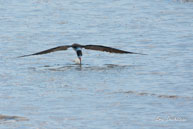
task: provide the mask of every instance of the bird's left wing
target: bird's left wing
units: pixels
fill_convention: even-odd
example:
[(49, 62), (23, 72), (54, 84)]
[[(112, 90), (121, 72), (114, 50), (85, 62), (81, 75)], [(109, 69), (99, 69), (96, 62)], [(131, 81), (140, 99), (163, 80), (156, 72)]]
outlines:
[(71, 48), (71, 45), (68, 45), (64, 46), (60, 46), (46, 50), (42, 51), (32, 54), (20, 56), (18, 57), (24, 57), (29, 56), (38, 55), (45, 54), (57, 51), (67, 50), (70, 46)]
[(113, 53), (126, 54), (139, 54), (144, 55), (144, 54), (132, 52), (121, 50), (114, 48), (100, 45), (86, 45), (81, 47), (83, 47), (83, 48), (92, 50), (101, 51)]

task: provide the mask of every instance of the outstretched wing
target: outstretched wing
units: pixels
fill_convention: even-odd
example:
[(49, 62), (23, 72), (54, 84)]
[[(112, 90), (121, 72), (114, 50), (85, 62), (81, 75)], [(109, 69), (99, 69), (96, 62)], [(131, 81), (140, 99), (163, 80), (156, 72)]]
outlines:
[(18, 57), (24, 57), (29, 56), (38, 55), (45, 54), (57, 51), (67, 50), (67, 49), (72, 46), (69, 45), (67, 46), (60, 46), (46, 50), (32, 54), (20, 56)]
[[(82, 48), (93, 50), (101, 51), (113, 53), (126, 54), (142, 54), (140, 53), (131, 52), (127, 51), (121, 50), (114, 48), (109, 47), (100, 45), (86, 45), (81, 47), (84, 47)], [(144, 55), (143, 53), (142, 55)]]

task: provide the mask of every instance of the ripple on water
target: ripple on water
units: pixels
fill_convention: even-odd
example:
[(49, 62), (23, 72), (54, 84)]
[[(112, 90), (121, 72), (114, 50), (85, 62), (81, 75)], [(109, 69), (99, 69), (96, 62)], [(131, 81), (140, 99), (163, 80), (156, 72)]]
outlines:
[(172, 95), (157, 94), (153, 93), (144, 92), (130, 91), (124, 91), (126, 92), (122, 91), (124, 92), (115, 92), (117, 93), (121, 93), (133, 95), (140, 96), (150, 96), (160, 98), (175, 99), (184, 99), (193, 100), (193, 97), (186, 96)]
[(0, 123), (9, 122), (23, 121), (27, 121), (30, 120), (24, 117), (16, 116), (15, 116), (1, 115), (0, 113)]
[(136, 67), (140, 67), (141, 66), (133, 65), (127, 65), (111, 64), (107, 64), (96, 66), (97, 65), (93, 66), (88, 64), (84, 64), (80, 66), (81, 65), (73, 64), (69, 64), (64, 66), (56, 65), (52, 65), (54, 66), (48, 65), (37, 67), (32, 67), (28, 68), (31, 69), (35, 71), (48, 71), (46, 70), (51, 71), (101, 71), (116, 70), (123, 70), (132, 68)]

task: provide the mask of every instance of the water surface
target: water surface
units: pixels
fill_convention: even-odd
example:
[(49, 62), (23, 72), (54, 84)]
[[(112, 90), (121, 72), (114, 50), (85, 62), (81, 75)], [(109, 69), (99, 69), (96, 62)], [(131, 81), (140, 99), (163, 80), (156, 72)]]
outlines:
[[(106, 0), (93, 1), (83, 0), (79, 1), (71, 0), (59, 0), (55, 1), (47, 0), (23, 0), (19, 2), (15, 0), (7, 1), (0, 0), (0, 66), (0, 128), (45, 128), (86, 129), (106, 129), (110, 128), (121, 129), (150, 129), (161, 128), (173, 129), (192, 128), (193, 124), (193, 64), (193, 21), (193, 3), (182, 1), (156, 0), (141, 0), (137, 1), (133, 0)], [(15, 58), (18, 56), (29, 54), (53, 47), (71, 44), (73, 43), (106, 45), (134, 52), (144, 53), (148, 55), (120, 55), (84, 50), (83, 53), (83, 64), (81, 68), (72, 61), (76, 56), (73, 50), (53, 53), (45, 55), (22, 58)]]

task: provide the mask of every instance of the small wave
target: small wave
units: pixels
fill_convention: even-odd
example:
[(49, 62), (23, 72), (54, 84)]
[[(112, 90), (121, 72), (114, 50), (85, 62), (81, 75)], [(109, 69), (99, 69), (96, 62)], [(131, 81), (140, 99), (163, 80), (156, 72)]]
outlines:
[(193, 0), (180, 0), (178, 1), (185, 2), (193, 2)]
[(13, 116), (1, 115), (0, 113), (0, 123), (5, 122), (18, 121), (28, 121), (28, 119), (24, 117), (17, 116)]
[(143, 92), (129, 91), (125, 91), (127, 92), (117, 92), (115, 93), (120, 93), (131, 94), (139, 96), (151, 96), (161, 98), (176, 99), (180, 98), (183, 99), (188, 99), (193, 100), (193, 97), (182, 96), (174, 95), (166, 95), (158, 94)]

